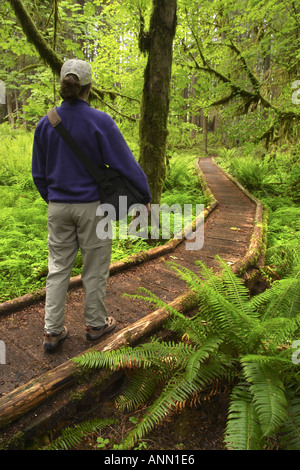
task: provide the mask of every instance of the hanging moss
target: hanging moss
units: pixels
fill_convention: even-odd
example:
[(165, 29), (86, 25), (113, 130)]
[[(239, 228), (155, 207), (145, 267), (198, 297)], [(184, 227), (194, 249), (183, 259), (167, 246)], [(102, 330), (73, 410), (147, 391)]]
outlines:
[(23, 30), (27, 38), (27, 40), (33, 44), (42, 58), (46, 62), (50, 65), (51, 68), (54, 73), (59, 74), (63, 62), (60, 58), (48, 44), (38, 30), (35, 25), (23, 4), (22, 0), (10, 0), (10, 3), (13, 8), (16, 15), (21, 24)]
[[(55, 75), (59, 76), (61, 68), (63, 64), (63, 60), (47, 42), (37, 28), (31, 18), (22, 1), (23, 0), (9, 0), (12, 7), (21, 25), (23, 31), (28, 41), (33, 44), (43, 61), (48, 64)], [(90, 95), (91, 100), (103, 100), (104, 96), (104, 92), (93, 86)]]

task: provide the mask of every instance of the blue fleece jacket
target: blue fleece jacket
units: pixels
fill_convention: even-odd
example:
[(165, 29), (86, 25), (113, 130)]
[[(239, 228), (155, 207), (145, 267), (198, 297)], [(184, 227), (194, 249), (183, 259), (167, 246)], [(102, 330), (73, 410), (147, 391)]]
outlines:
[[(32, 174), (34, 182), (41, 196), (46, 202), (51, 201), (69, 203), (78, 203), (93, 202), (99, 200), (97, 185), (84, 167), (49, 122), (46, 115), (39, 122), (36, 128), (34, 137), (32, 161)], [(99, 167), (105, 164), (118, 171), (135, 185), (145, 197), (145, 202), (151, 202), (151, 196), (146, 176), (137, 162), (113, 119), (105, 113), (93, 108), (85, 100), (78, 100), (74, 103), (64, 102), (56, 109), (65, 127), (89, 157), (93, 159)]]

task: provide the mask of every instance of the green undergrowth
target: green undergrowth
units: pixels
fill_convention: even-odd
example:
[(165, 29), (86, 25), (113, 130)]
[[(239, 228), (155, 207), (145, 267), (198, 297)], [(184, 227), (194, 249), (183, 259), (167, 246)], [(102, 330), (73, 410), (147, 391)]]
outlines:
[[(0, 257), (0, 303), (44, 287), (47, 273), (48, 255), (47, 234), (47, 205), (39, 195), (31, 177), (31, 155), (33, 134), (23, 131), (11, 131), (9, 127), (1, 125), (0, 130), (1, 145), (0, 150)], [(205, 203), (196, 174), (194, 170), (195, 154), (185, 151), (173, 154), (169, 167), (161, 204), (177, 204), (181, 205), (186, 204)], [(113, 239), (112, 262), (124, 259), (131, 255), (148, 249), (160, 243), (166, 243), (167, 239), (161, 235), (161, 239), (139, 238)], [(82, 259), (79, 251), (71, 276), (80, 275), (82, 268)], [(171, 214), (171, 238), (173, 234), (172, 229), (172, 220), (173, 214)]]
[(216, 161), (233, 176), (238, 179), (240, 183), (262, 202), (267, 209), (268, 215), (267, 245), (266, 256), (266, 274), (276, 279), (287, 276), (292, 267), (299, 261), (300, 233), (300, 145), (290, 148), (281, 148), (271, 152), (266, 152), (263, 148), (246, 146), (232, 149), (219, 149)]

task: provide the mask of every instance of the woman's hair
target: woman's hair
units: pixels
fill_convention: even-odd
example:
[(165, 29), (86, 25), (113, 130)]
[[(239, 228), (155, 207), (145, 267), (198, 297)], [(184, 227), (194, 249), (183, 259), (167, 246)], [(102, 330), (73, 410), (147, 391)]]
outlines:
[(90, 85), (81, 86), (78, 77), (74, 74), (70, 74), (65, 77), (61, 83), (61, 85), (60, 94), (63, 99), (63, 100), (73, 102), (79, 98), (83, 96)]

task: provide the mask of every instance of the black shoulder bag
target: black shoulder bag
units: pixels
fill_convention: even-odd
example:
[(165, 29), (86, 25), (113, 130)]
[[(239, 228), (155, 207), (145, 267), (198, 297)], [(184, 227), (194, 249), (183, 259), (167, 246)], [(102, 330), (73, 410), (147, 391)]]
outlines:
[[(123, 176), (119, 172), (108, 167), (99, 168), (84, 152), (77, 144), (75, 141), (65, 128), (55, 108), (53, 108), (46, 114), (53, 128), (55, 128), (60, 135), (69, 146), (79, 160), (85, 167), (89, 173), (98, 185), (99, 191), (99, 195), (101, 203), (111, 204), (115, 209), (117, 221), (127, 215), (130, 207), (134, 204), (146, 204), (145, 197)], [(124, 207), (126, 210), (120, 210), (120, 201), (125, 202)], [(125, 197), (120, 200), (120, 196), (127, 196)]]

